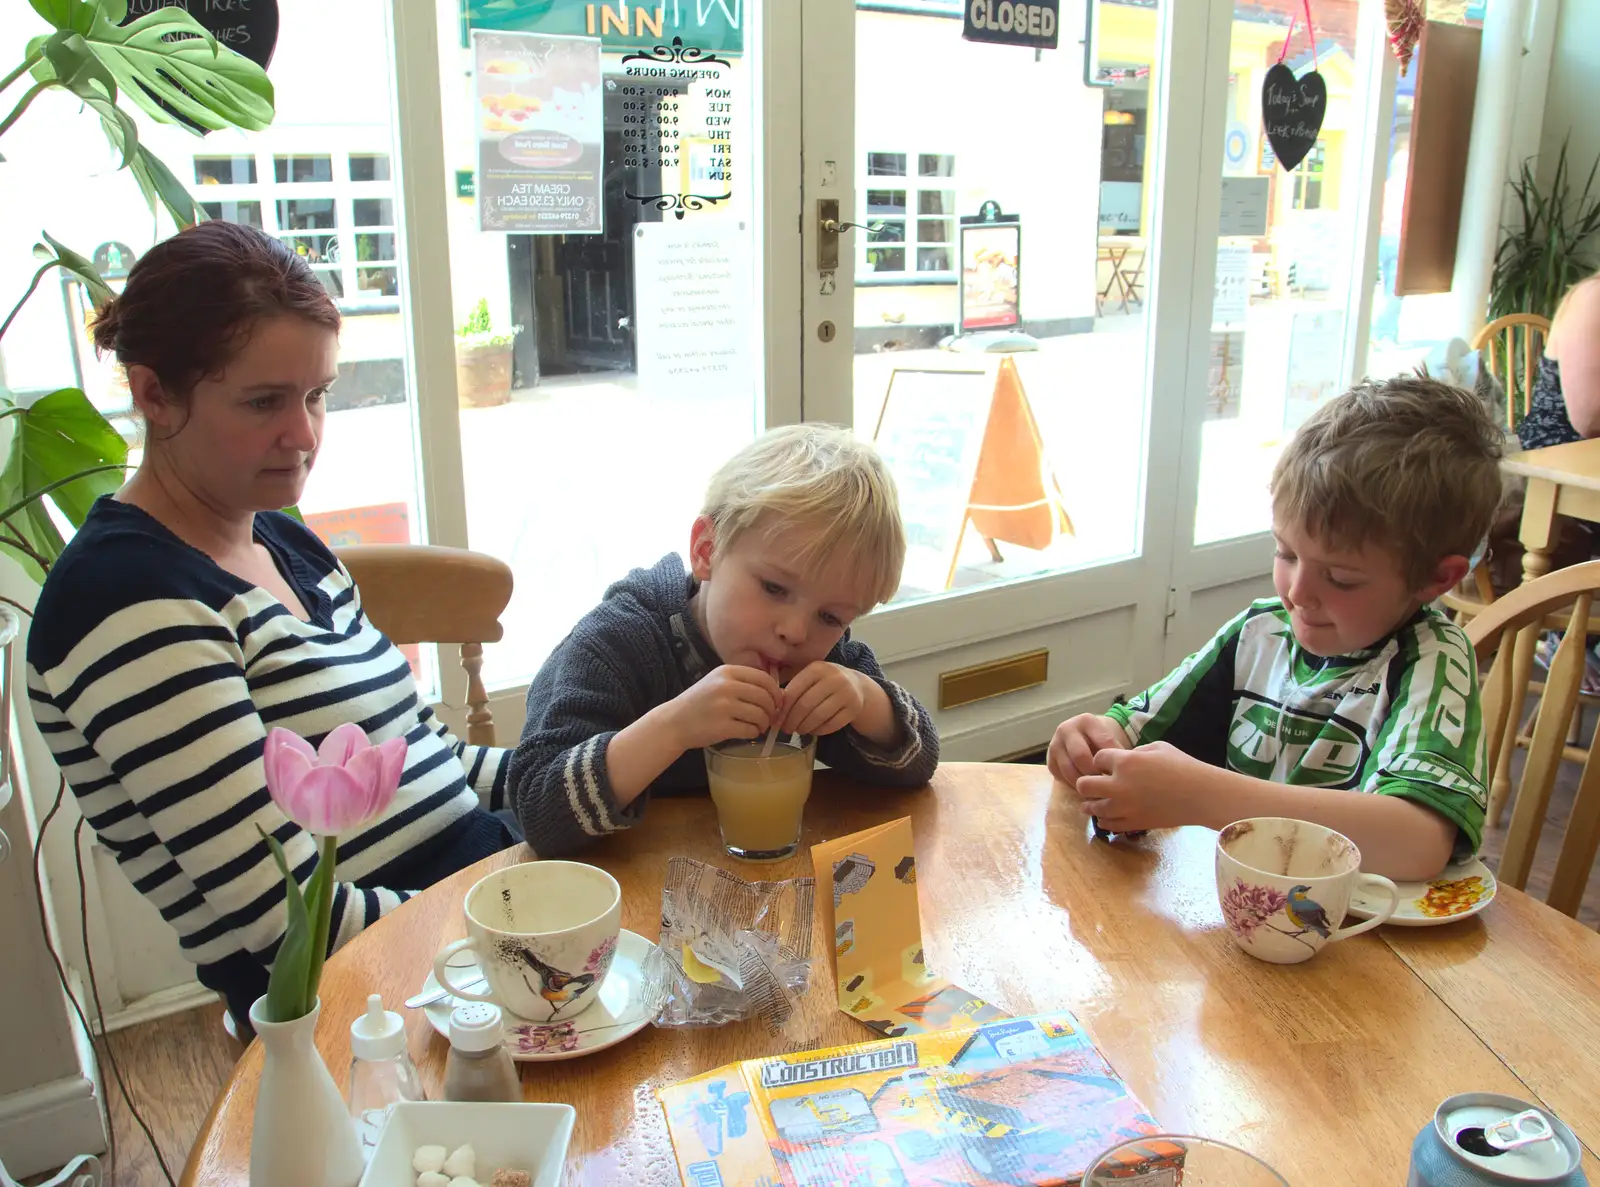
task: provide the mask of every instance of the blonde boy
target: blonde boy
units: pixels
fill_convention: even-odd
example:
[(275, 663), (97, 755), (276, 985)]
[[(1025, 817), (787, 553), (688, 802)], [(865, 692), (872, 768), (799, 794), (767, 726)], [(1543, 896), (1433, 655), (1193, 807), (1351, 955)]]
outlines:
[(1287, 447), (1272, 477), (1277, 598), (1256, 602), (1159, 684), (1106, 714), (1074, 717), (1058, 728), (1049, 750), (1049, 769), (1076, 792), (1081, 810), (1115, 833), (1195, 823), (1215, 828), (1248, 816), (1286, 816), (1319, 822), (1351, 837), (1362, 851), (1364, 869), (1404, 880), (1432, 878), (1454, 856), (1470, 855), (1480, 844), (1485, 805), (1485, 761), (1474, 657), (1467, 639), (1430, 604), (1464, 577), (1493, 517), (1502, 492), (1498, 468), (1503, 436), (1475, 395), (1425, 377), (1411, 376), (1357, 386), (1313, 414)]
[(707, 787), (701, 748), (723, 740), (760, 738), (776, 723), (785, 731), (819, 735), (818, 758), (852, 778), (898, 788), (926, 784), (938, 762), (938, 736), (925, 710), (908, 692), (885, 678), (869, 647), (848, 635), (853, 621), (892, 596), (899, 584), (906, 545), (893, 480), (875, 451), (845, 430), (807, 424), (772, 430), (741, 451), (716, 472), (690, 534), (689, 568), (675, 552), (617, 582), (554, 651), (529, 688), (525, 729), (510, 762), (511, 799), (531, 847), (543, 857), (573, 851), (594, 838), (639, 822), (650, 791), (670, 793)]

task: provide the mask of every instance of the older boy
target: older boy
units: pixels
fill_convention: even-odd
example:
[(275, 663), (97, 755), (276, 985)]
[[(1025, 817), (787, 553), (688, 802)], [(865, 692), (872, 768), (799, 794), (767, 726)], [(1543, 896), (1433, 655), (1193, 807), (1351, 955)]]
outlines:
[(938, 762), (938, 737), (928, 714), (909, 692), (885, 678), (869, 647), (848, 637), (853, 621), (892, 596), (900, 581), (905, 545), (893, 481), (877, 452), (845, 430), (808, 424), (772, 430), (735, 455), (711, 480), (703, 510), (691, 528), (688, 571), (676, 552), (616, 583), (553, 652), (529, 688), (523, 736), (510, 761), (510, 795), (531, 847), (542, 857), (571, 852), (594, 838), (639, 822), (649, 792), (706, 788), (702, 748), (724, 740), (760, 738), (775, 724), (785, 731), (819, 735), (818, 757), (832, 768), (862, 781), (906, 789), (926, 784)]
[(1485, 809), (1485, 758), (1474, 657), (1466, 637), (1429, 604), (1464, 577), (1500, 503), (1502, 435), (1474, 395), (1424, 376), (1359, 385), (1317, 411), (1283, 452), (1272, 477), (1277, 598), (1255, 602), (1160, 683), (1103, 716), (1076, 716), (1059, 727), (1049, 749), (1049, 769), (1077, 792), (1081, 810), (1115, 832), (1190, 824), (1217, 828), (1247, 816), (1286, 816), (1318, 822), (1351, 837), (1362, 851), (1364, 868), (1402, 881), (1432, 878), (1451, 858), (1473, 854), (1480, 843)]

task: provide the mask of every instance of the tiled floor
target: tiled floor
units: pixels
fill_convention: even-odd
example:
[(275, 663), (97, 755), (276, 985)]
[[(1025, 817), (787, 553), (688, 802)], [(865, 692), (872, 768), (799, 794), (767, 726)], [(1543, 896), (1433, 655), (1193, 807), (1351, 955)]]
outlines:
[[(218, 1090), (223, 1086), (240, 1047), (222, 1031), (220, 1006), (213, 1006), (123, 1030), (110, 1035), (110, 1043), (127, 1079), (127, 1085), (161, 1149), (175, 1181), (180, 1175), (189, 1149)], [(165, 1187), (165, 1182), (150, 1146), (114, 1085), (110, 1085), (113, 1121), (118, 1145), (115, 1175), (107, 1174), (107, 1187)], [(1563, 765), (1528, 890), (1541, 897), (1546, 889), (1580, 772), (1573, 764)], [(1579, 917), (1589, 927), (1600, 925), (1600, 878), (1592, 878)], [(1505, 831), (1490, 829), (1483, 850), (1491, 865), (1496, 864)]]

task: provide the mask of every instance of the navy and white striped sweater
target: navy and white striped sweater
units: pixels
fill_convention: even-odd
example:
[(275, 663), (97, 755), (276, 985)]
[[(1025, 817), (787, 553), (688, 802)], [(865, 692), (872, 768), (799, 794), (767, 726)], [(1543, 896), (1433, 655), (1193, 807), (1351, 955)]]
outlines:
[(456, 740), (418, 697), (405, 656), (365, 618), (353, 580), (323, 543), (288, 515), (258, 513), (254, 530), (312, 616), (302, 622), (272, 595), (224, 570), (136, 507), (102, 498), (56, 563), (40, 594), (28, 641), (29, 690), (35, 719), (92, 827), (136, 887), (177, 931), (185, 954), (203, 968), (220, 962), (270, 967), (285, 927), (284, 883), (256, 826), (278, 839), (302, 885), (315, 862), (314, 840), (279, 813), (265, 789), (262, 754), (267, 729), (281, 725), (316, 743), (341, 722), (355, 722), (377, 741), (404, 734), (409, 747), (399, 793), (383, 816), (340, 840), (330, 947), (338, 947), (423, 886), (410, 879), (425, 870), (436, 877), (498, 848), (504, 830), (485, 811), (503, 808), (507, 750), (467, 746)]

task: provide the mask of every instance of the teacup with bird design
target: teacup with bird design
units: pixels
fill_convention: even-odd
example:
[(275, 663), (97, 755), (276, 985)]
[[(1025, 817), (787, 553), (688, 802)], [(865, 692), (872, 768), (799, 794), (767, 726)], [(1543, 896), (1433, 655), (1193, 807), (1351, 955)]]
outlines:
[[(1219, 832), (1215, 856), (1217, 890), (1225, 924), (1239, 946), (1258, 959), (1281, 964), (1299, 963), (1315, 955), (1324, 945), (1372, 930), (1388, 920), (1398, 905), (1398, 891), (1392, 880), (1360, 871), (1360, 850), (1349, 838), (1324, 826), (1294, 819), (1269, 817), (1237, 821)], [(1339, 926), (1358, 887), (1374, 902), (1387, 902), (1372, 919), (1349, 927)]]
[[(620, 929), (620, 886), (609, 873), (584, 863), (550, 860), (522, 863), (487, 874), (468, 891), (463, 903), (468, 935), (442, 949), (433, 963), (436, 981), (460, 1000), (491, 1002), (521, 1018), (539, 1024), (566, 1022), (593, 1004), (612, 962)], [(451, 979), (450, 957), (470, 948), (486, 980), (486, 992), (466, 988)]]

